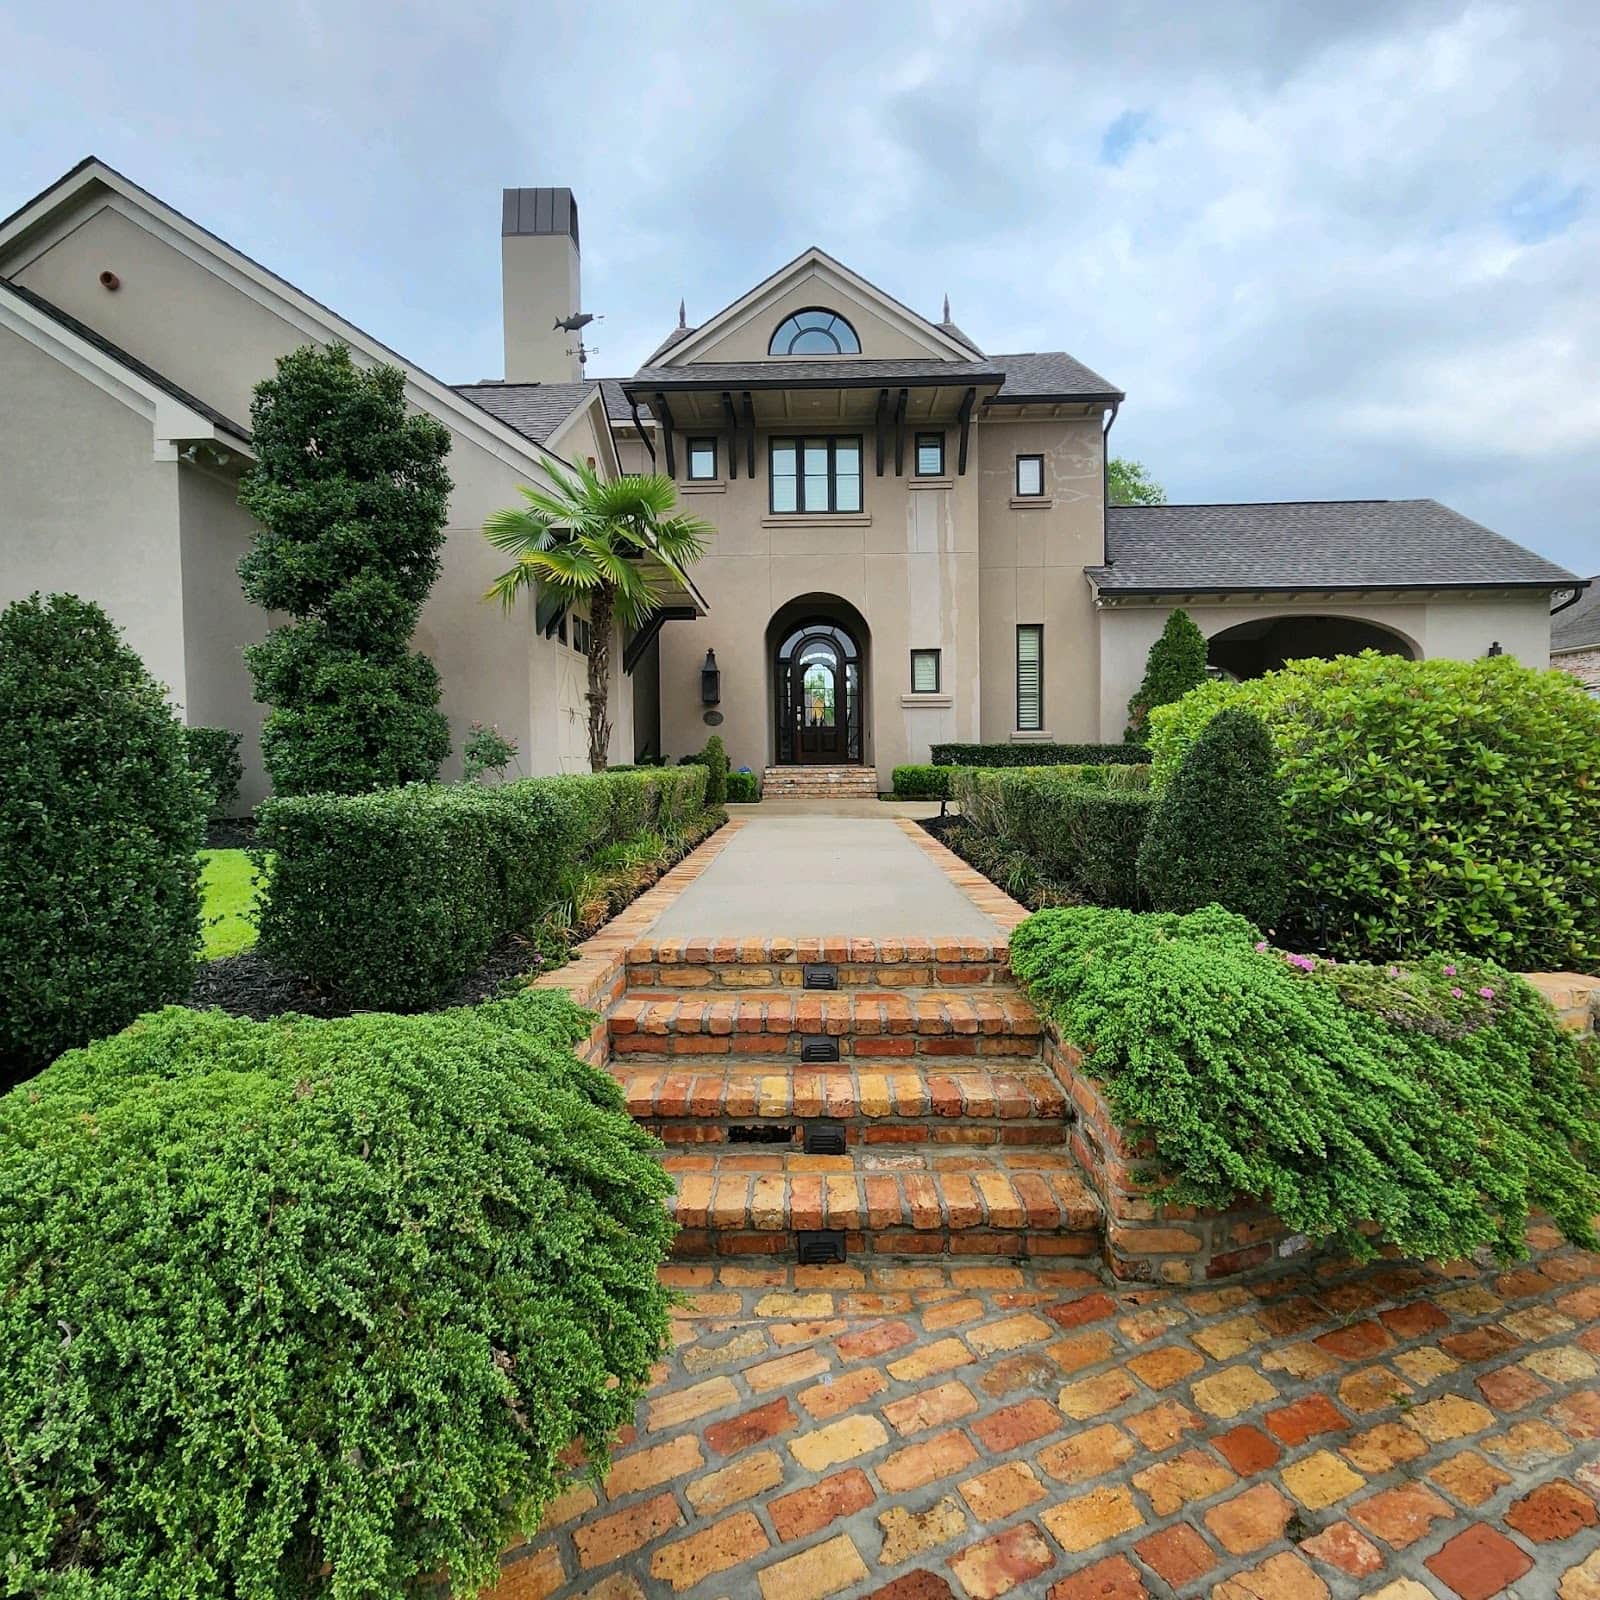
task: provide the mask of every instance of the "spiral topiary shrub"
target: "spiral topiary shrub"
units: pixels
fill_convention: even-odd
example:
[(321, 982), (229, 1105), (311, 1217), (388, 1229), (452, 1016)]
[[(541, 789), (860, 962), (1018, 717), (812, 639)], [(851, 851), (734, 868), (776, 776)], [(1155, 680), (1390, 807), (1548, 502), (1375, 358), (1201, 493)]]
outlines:
[(656, 1279), (673, 1231), (661, 1203), (670, 1185), (609, 1077), (571, 1054), (591, 1020), (559, 995), (530, 996), (431, 1016), (253, 1023), (174, 1007), (61, 1061), (0, 1101), (0, 1350), (0, 1533), (7, 1595), (365, 1600), (416, 1593), (419, 1578), (448, 1571), (455, 1594), (476, 1593), (513, 1529), (531, 1529), (564, 1477), (557, 1457), (576, 1439), (595, 1463), (633, 1411), (666, 1334), (668, 1297)]
[(185, 736), (162, 691), (100, 606), (61, 594), (17, 601), (0, 613), (0, 1084), (45, 1064), (61, 1051), (122, 1027), (142, 1011), (182, 997), (191, 985), (200, 937), (199, 860), (207, 802), (189, 768)]
[(1282, 793), (1270, 740), (1260, 719), (1246, 711), (1230, 709), (1215, 716), (1186, 754), (1178, 771), (1157, 802), (1138, 853), (1138, 878), (1149, 904), (1158, 911), (1188, 912), (1216, 903), (1265, 927), (1276, 926), (1284, 910), (1287, 888)]
[(1184, 757), (1213, 717), (1229, 707), (1253, 711), (1268, 726), (1284, 791), (1284, 818), (1291, 874), (1288, 935), (1339, 956), (1381, 958), (1448, 949), (1495, 958), (1515, 969), (1600, 970), (1600, 705), (1564, 674), (1532, 670), (1509, 658), (1413, 661), (1366, 651), (1359, 656), (1299, 661), (1249, 682), (1211, 682), (1152, 715), (1152, 757), (1158, 790), (1173, 780)]

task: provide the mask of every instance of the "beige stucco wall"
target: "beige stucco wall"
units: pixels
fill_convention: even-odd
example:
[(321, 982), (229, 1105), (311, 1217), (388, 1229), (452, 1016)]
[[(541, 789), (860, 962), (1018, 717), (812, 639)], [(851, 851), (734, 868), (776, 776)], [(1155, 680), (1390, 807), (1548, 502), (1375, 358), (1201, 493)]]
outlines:
[(183, 647), (186, 664), (185, 721), (191, 725), (230, 728), (242, 734), (241, 755), (245, 768), (239, 795), (241, 810), (247, 812), (268, 795), (268, 784), (261, 762), (259, 737), (264, 711), (252, 698), (252, 683), (242, 657), (242, 646), (263, 637), (273, 620), (244, 598), (237, 568), (250, 543), (256, 525), (237, 503), (239, 472), (234, 462), (221, 469), (184, 464), (178, 481), (182, 555)]
[[(1417, 656), (1471, 659), (1483, 656), (1497, 640), (1504, 651), (1534, 668), (1549, 665), (1548, 593), (1538, 592), (1497, 596), (1454, 595), (1409, 602), (1336, 603), (1323, 600), (1246, 603), (1190, 603), (1183, 607), (1208, 638), (1238, 624), (1270, 617), (1314, 616), (1350, 618), (1377, 624), (1401, 636)], [(1149, 648), (1160, 634), (1172, 605), (1165, 603), (1147, 606), (1120, 605), (1100, 611), (1100, 739), (1121, 740), (1126, 727), (1126, 706), (1142, 679)]]
[(180, 563), (179, 462), (154, 460), (153, 422), (16, 334), (0, 328), (0, 606), (33, 592), (71, 592), (103, 606), (149, 669), (179, 703), (185, 699), (184, 599)]
[(552, 326), (582, 310), (579, 253), (569, 234), (554, 235), (507, 235), (501, 240), (505, 378), (513, 382), (575, 382), (581, 375), (577, 354), (578, 336)]
[[(225, 268), (182, 251), (114, 204), (100, 200), (88, 204), (81, 220), (13, 273), (22, 282), (235, 420), (247, 426), (253, 386), (272, 372), (277, 357), (318, 337), (316, 330), (291, 322), (229, 280)], [(480, 536), (489, 512), (517, 501), (517, 486), (540, 476), (531, 448), (486, 439), (449, 413), (440, 415), (453, 434), (448, 469), (454, 482), (440, 576), (423, 610), (415, 643), (438, 663), (444, 686), (443, 707), (452, 725), (452, 754), (444, 775), (458, 776), (461, 742), (471, 719), (493, 722), (521, 745), (523, 768), (533, 774), (570, 769), (568, 717), (557, 701), (565, 664), (557, 645), (534, 641), (531, 603), (507, 617), (480, 597), (504, 563)], [(134, 561), (118, 586), (130, 611), (174, 609), (182, 586), (175, 575), (162, 587), (150, 563)], [(631, 695), (616, 696), (614, 759), (631, 757)], [(181, 662), (183, 630), (156, 625), (149, 631), (167, 636), (169, 651)], [(210, 660), (224, 647), (219, 633), (196, 642), (197, 660)], [(116, 271), (122, 286), (110, 294), (97, 281), (104, 269)], [(260, 785), (259, 767), (247, 782)]]
[[(986, 422), (976, 428), (982, 560), (982, 740), (1009, 743), (1016, 731), (1015, 630), (1018, 624), (1043, 623), (1044, 654), (1044, 730), (1034, 738), (1071, 742), (1096, 739), (1099, 660), (1092, 603), (1082, 569), (1104, 559), (1103, 435), (1097, 418)], [(1045, 497), (1035, 504), (1014, 498), (1016, 455), (1044, 454)]]

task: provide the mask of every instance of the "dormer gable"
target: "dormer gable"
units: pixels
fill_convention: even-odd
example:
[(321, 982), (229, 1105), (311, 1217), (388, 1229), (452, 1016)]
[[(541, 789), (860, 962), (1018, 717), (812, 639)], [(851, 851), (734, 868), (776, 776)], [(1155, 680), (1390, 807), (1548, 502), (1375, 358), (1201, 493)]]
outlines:
[(653, 365), (682, 368), (705, 363), (768, 361), (799, 364), (852, 358), (973, 361), (973, 350), (814, 246), (694, 330), (675, 340), (654, 358)]

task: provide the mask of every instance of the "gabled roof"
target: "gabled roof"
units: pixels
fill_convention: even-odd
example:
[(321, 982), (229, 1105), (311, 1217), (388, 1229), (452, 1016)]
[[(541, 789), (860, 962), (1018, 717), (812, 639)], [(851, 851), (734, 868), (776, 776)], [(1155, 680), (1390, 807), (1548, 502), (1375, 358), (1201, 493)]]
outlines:
[[(632, 411), (619, 379), (605, 378), (563, 383), (527, 383), (499, 380), (489, 380), (452, 386), (455, 391), (540, 444), (554, 435), (565, 421), (599, 389), (609, 423), (632, 425)], [(646, 427), (652, 425), (647, 417), (641, 417)]]
[(193, 250), (200, 250), (227, 265), (284, 320), (305, 333), (308, 341), (336, 339), (367, 358), (396, 364), (406, 372), (412, 403), (456, 426), (489, 450), (513, 451), (519, 460), (562, 459), (342, 316), (94, 156), (89, 156), (0, 222), (0, 262), (15, 244), (41, 230), (97, 188), (124, 199)]
[(1114, 385), (1064, 352), (1033, 352), (989, 356), (989, 363), (1006, 371), (1006, 382), (992, 404), (1020, 404), (1053, 401), (1121, 401), (1126, 395)]
[(1600, 575), (1588, 579), (1589, 586), (1573, 605), (1551, 617), (1551, 651), (1556, 652), (1600, 648)]
[(811, 269), (833, 278), (867, 306), (875, 309), (886, 319), (928, 346), (931, 357), (936, 359), (942, 354), (954, 360), (969, 360), (973, 352), (969, 341), (958, 339), (856, 273), (818, 247), (813, 245), (694, 329), (675, 330), (685, 336), (673, 338), (655, 352), (644, 370), (661, 362), (661, 358), (670, 353), (675, 357), (668, 365), (678, 365), (692, 357), (695, 350), (710, 343), (715, 336), (741, 324), (784, 290), (790, 280)]
[(1558, 589), (1575, 583), (1574, 575), (1431, 499), (1107, 507), (1105, 565), (1085, 569), (1098, 591), (1107, 596), (1271, 591), (1496, 588)]
[(60, 327), (88, 344), (117, 365), (161, 391), (242, 444), (249, 444), (251, 437), (250, 431), (115, 344), (33, 291), (6, 278), (0, 277), (0, 293), (8, 294), (31, 306)]
[(858, 387), (882, 384), (922, 387), (977, 383), (999, 385), (1006, 373), (988, 361), (861, 357), (857, 358), (829, 358), (812, 363), (798, 360), (707, 363), (642, 368), (622, 385), (625, 393), (645, 395), (659, 389), (668, 392), (698, 389), (741, 388), (815, 388)]

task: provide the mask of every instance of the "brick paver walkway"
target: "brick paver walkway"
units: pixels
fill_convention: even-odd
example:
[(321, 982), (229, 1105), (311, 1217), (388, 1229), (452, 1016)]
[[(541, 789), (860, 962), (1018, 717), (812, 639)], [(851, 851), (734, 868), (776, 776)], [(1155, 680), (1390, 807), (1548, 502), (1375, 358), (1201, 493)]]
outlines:
[(1514, 1268), (1316, 1265), (1287, 1276), (1209, 1290), (1113, 1287), (1081, 1267), (883, 1263), (809, 1268), (778, 1264), (678, 1264), (665, 1273), (685, 1294), (673, 1346), (602, 1491), (580, 1481), (552, 1508), (544, 1531), (510, 1557), (495, 1600), (631, 1600), (660, 1595), (807, 1600), (833, 1595), (891, 1600), (1047, 1596), (1049, 1600), (1135, 1600), (1176, 1595), (1225, 1600), (1488, 1600), (1600, 1600), (1600, 1262), (1535, 1229), (1535, 1258)]

